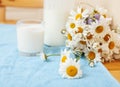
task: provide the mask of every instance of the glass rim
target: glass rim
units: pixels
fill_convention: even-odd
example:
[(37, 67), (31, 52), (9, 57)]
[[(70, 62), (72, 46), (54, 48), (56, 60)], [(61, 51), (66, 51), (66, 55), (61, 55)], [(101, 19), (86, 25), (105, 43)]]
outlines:
[(43, 20), (39, 19), (21, 19), (17, 21), (16, 24), (19, 25), (17, 24), (21, 25), (20, 24), (24, 25), (29, 24), (36, 24), (34, 25), (39, 24), (43, 24)]

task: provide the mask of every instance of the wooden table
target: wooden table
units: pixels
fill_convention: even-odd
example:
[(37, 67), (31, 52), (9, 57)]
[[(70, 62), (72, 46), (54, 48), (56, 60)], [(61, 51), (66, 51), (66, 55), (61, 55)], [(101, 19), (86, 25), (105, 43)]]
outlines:
[(113, 61), (109, 63), (103, 63), (105, 66), (116, 79), (120, 82), (120, 60), (117, 60)]

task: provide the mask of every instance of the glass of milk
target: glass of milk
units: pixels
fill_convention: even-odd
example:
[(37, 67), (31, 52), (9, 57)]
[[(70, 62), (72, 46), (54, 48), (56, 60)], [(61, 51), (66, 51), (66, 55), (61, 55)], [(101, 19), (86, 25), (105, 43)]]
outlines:
[(44, 42), (46, 45), (53, 46), (61, 46), (65, 45), (65, 39), (64, 35), (61, 34), (61, 32), (64, 28), (65, 29), (66, 22), (70, 12), (73, 8), (74, 6), (74, 4), (76, 0), (44, 0), (44, 14), (43, 18), (44, 16), (45, 28), (45, 38)]
[(21, 55), (30, 56), (35, 56), (41, 52), (43, 51), (44, 39), (44, 29), (42, 21), (38, 20), (31, 20), (25, 19), (27, 20), (21, 20), (17, 22), (17, 35), (18, 49)]

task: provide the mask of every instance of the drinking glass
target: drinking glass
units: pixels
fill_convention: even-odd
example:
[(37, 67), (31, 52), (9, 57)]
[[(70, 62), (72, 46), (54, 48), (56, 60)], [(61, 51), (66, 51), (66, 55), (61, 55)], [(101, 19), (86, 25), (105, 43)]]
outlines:
[(43, 22), (40, 20), (27, 19), (23, 20), (19, 20), (17, 23), (17, 36), (18, 50), (21, 55), (30, 56), (35, 56), (41, 52), (43, 51), (44, 39), (44, 31)]

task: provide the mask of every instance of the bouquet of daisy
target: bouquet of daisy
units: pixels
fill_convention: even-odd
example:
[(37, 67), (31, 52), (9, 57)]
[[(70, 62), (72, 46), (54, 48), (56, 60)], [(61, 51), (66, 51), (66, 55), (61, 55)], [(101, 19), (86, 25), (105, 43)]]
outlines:
[[(91, 9), (80, 7), (79, 6), (76, 10), (72, 10), (69, 17), (68, 16), (68, 20), (66, 24), (66, 30), (61, 32), (66, 36), (66, 47), (63, 52), (62, 50), (61, 53), (62, 54), (55, 54), (47, 55), (43, 53), (42, 56), (42, 57), (45, 61), (50, 56), (61, 56), (59, 70), (60, 75), (64, 78), (69, 78), (71, 79), (78, 78), (82, 77), (82, 71), (80, 67), (80, 59), (82, 54), (84, 54), (85, 58), (86, 58), (89, 60), (89, 64), (92, 68), (93, 67), (95, 63), (101, 61), (102, 59), (102, 62), (107, 61), (111, 61), (115, 59), (120, 59), (120, 38), (119, 33), (120, 35), (120, 30), (119, 26), (117, 29), (111, 29), (111, 24), (112, 18), (109, 18), (107, 14), (107, 10), (103, 8), (93, 8)], [(73, 54), (73, 56), (70, 55)]]
[(115, 32), (115, 31), (110, 28), (111, 24), (112, 18), (109, 18), (107, 14), (107, 10), (103, 8), (95, 8), (91, 9), (80, 7), (79, 6), (76, 10), (72, 10), (70, 13), (70, 15), (66, 24), (66, 31), (65, 35), (67, 38), (66, 43), (66, 47), (70, 48), (75, 54), (79, 54), (83, 53), (85, 56), (90, 62), (90, 64), (94, 65), (93, 64), (94, 62), (101, 61), (102, 59), (103, 63), (105, 61), (110, 61), (114, 59), (120, 59), (120, 38), (119, 34)]

